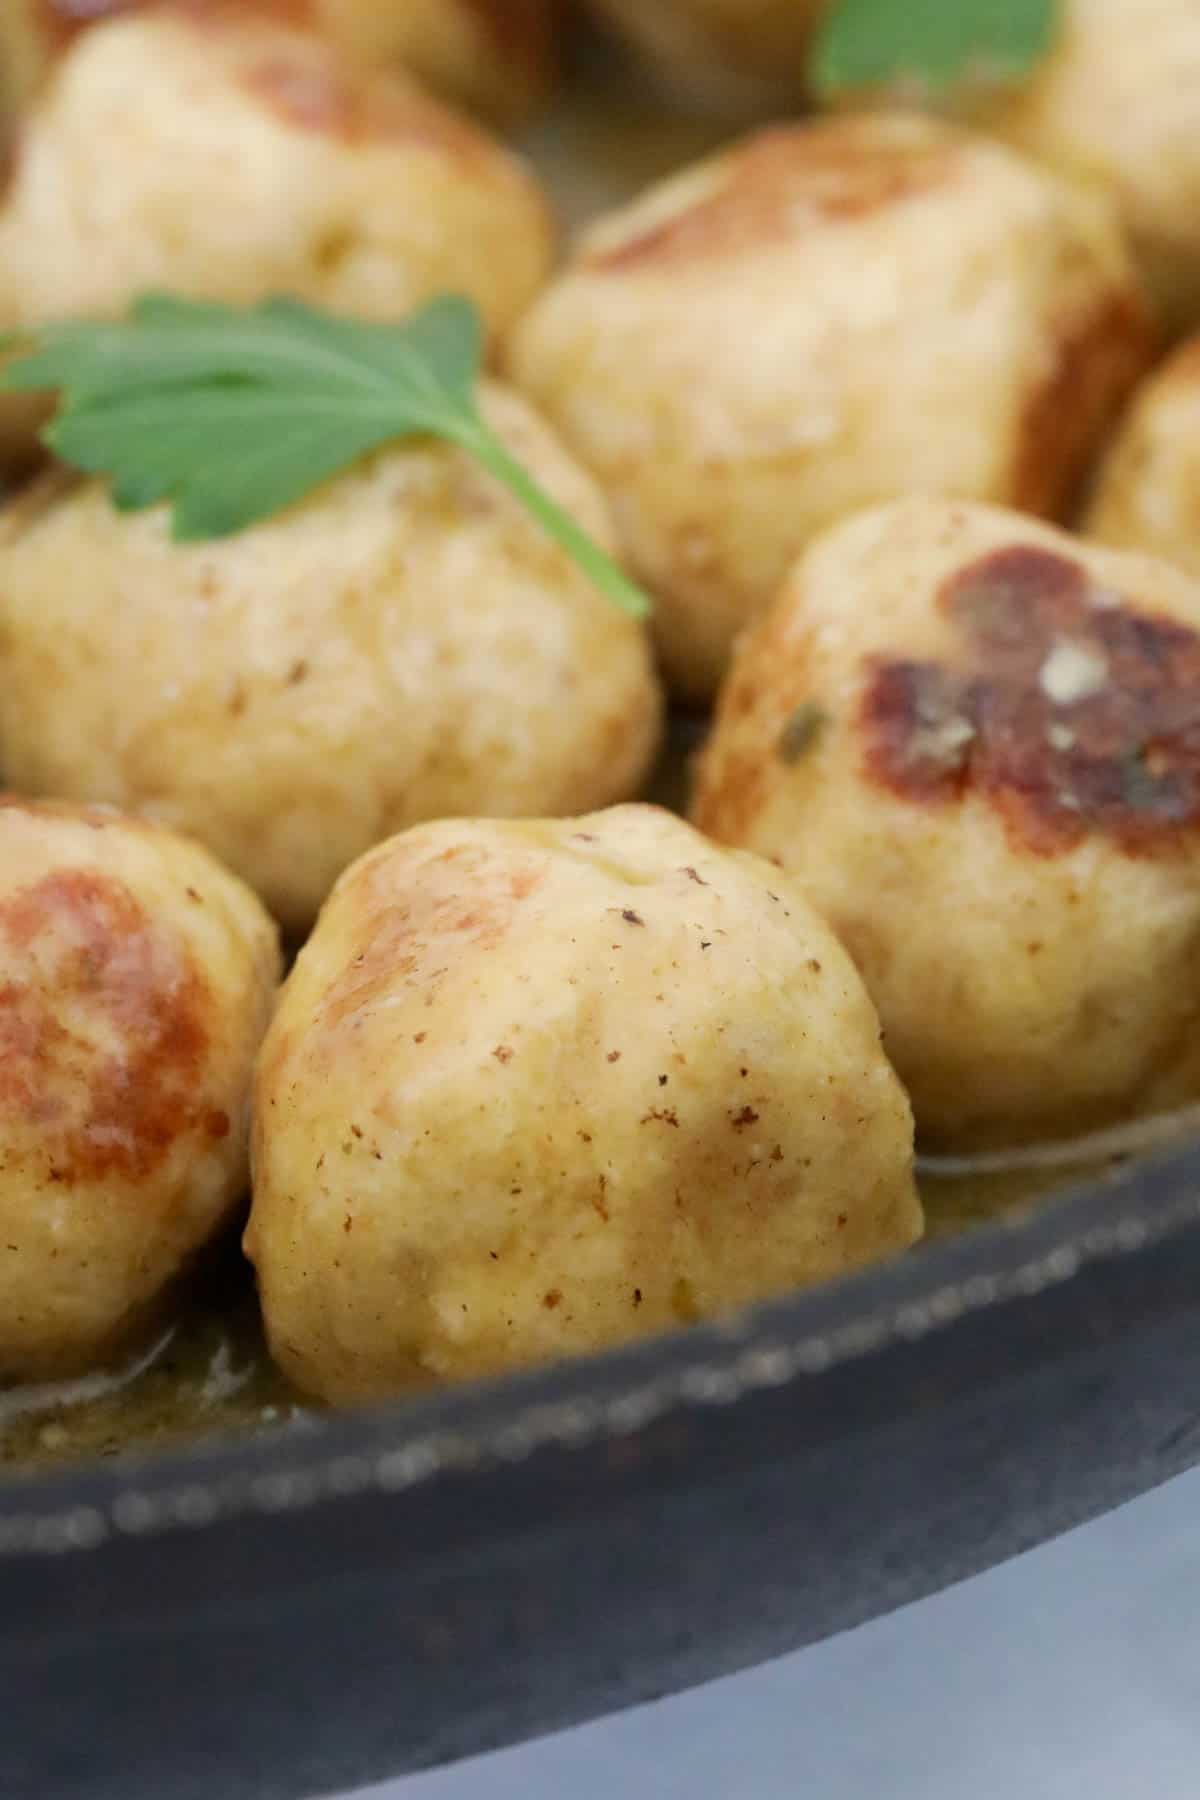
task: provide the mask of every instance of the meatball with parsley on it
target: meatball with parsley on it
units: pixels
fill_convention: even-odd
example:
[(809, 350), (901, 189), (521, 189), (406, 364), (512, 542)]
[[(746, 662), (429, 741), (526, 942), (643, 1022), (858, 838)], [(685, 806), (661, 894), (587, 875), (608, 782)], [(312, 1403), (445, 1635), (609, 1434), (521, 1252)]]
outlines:
[[(410, 438), (361, 461), (284, 511), (230, 537), (195, 543), (174, 542), (169, 507), (119, 512), (105, 482), (47, 475), (0, 511), (0, 768), (27, 793), (113, 803), (196, 836), (248, 881), (292, 935), (305, 932), (340, 871), (377, 841), (414, 822), (445, 815), (571, 813), (636, 795), (655, 755), (662, 710), (646, 630), (609, 600), (507, 490), (464, 451), (435, 439)], [(523, 399), (498, 385), (484, 384), (480, 403), (489, 426), (521, 466), (601, 544), (612, 536), (603, 497)]]
[[(363, 71), (322, 37), (237, 8), (166, 8), (107, 17), (74, 39), (22, 122), (11, 174), (0, 199), (0, 335), (70, 319), (119, 317), (146, 291), (243, 304), (283, 294), (354, 317), (395, 321), (442, 292), (465, 294), (479, 307), (493, 345), (526, 307), (548, 274), (553, 254), (553, 225), (540, 187), (522, 160), (402, 73)], [(0, 444), (19, 436), (20, 410), (0, 394)]]

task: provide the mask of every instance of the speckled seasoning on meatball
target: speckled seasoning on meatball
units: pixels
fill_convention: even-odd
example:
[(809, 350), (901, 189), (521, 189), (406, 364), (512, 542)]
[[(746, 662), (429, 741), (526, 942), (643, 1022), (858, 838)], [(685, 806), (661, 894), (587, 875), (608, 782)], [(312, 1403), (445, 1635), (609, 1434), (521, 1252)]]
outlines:
[(827, 532), (798, 563), (773, 610), (741, 646), (700, 771), (693, 817), (718, 840), (759, 851), (792, 874), (852, 953), (881, 1014), (887, 1049), (911, 1095), (919, 1131), (930, 1143), (1003, 1144), (1079, 1131), (1200, 1098), (1200, 587), (1165, 563), (1086, 546), (1058, 531), (997, 509), (925, 499), (870, 510)]
[(948, 491), (1053, 515), (1066, 505), (1100, 434), (1146, 360), (1145, 306), (1109, 207), (999, 145), (916, 116), (890, 114), (772, 128), (650, 190), (640, 201), (586, 231), (571, 262), (535, 303), (515, 336), (510, 367), (607, 489), (629, 559), (657, 596), (657, 633), (668, 676), (681, 694), (701, 698), (715, 689), (738, 631), (766, 607), (792, 559), (820, 528), (858, 506), (912, 490)]
[[(363, 462), (285, 513), (229, 539), (186, 546), (171, 541), (168, 510), (118, 514), (103, 483), (49, 478), (0, 510), (0, 766), (23, 791), (115, 803), (198, 836), (255, 888), (291, 933), (305, 930), (341, 869), (376, 842), (419, 819), (466, 814), (570, 813), (636, 794), (659, 741), (660, 699), (645, 628), (617, 610), (510, 495), (462, 450), (414, 439)], [(486, 419), (522, 464), (601, 543), (612, 535), (602, 496), (523, 400), (498, 386), (483, 388)]]
[(848, 958), (790, 881), (757, 859), (718, 850), (670, 814), (642, 805), (561, 822), (443, 822), (415, 829), (376, 849), (344, 875), (290, 977), (258, 1068), (254, 1136), (255, 1198), (245, 1246), (256, 1266), (272, 1354), (300, 1388), (339, 1404), (368, 1400), (432, 1379), (464, 1379), (608, 1346), (835, 1274), (908, 1247), (922, 1229), (911, 1169), (912, 1123), (908, 1103), (880, 1048), (878, 1019)]
[(40, 806), (0, 795), (0, 1381), (72, 1373), (119, 1349), (146, 1323), (170, 1282), (229, 1219), (246, 1186), (250, 1074), (279, 977), (275, 929), (255, 897), (201, 848), (176, 836), (101, 810)]

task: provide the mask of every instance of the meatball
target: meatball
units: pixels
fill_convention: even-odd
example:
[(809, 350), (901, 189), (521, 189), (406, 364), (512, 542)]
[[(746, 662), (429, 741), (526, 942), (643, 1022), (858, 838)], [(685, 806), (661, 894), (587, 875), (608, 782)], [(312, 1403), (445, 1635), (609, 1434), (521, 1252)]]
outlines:
[(1061, 1136), (1200, 1097), (1200, 588), (1164, 563), (1086, 546), (1050, 526), (981, 505), (915, 498), (868, 511), (828, 531), (797, 564), (773, 609), (740, 648), (701, 767), (693, 816), (715, 838), (774, 858), (797, 880), (855, 958), (883, 1019), (887, 1049), (912, 1098), (919, 1133), (935, 1144), (996, 1145)]
[(567, 822), (436, 822), (381, 845), (344, 875), (290, 977), (258, 1069), (253, 1147), (254, 1201), (245, 1247), (256, 1266), (270, 1345), (283, 1370), (303, 1389), (340, 1404), (368, 1400), (422, 1380), (467, 1378), (603, 1347), (820, 1279), (909, 1246), (922, 1227), (911, 1171), (912, 1123), (907, 1101), (880, 1048), (878, 1020), (848, 957), (789, 882), (757, 859), (716, 850), (668, 812), (636, 805)]
[(523, 111), (545, 84), (551, 60), (550, 0), (82, 0), (5, 0), (0, 13), (0, 76), (13, 106), (26, 105), (56, 61), (83, 30), (125, 13), (172, 10), (191, 15), (256, 14), (324, 34), (340, 49), (374, 68), (396, 64), (409, 69), (440, 92), (504, 117)]
[(1114, 197), (1147, 277), (1169, 325), (1178, 330), (1200, 321), (1200, 9), (1193, 0), (1061, 0), (1062, 12), (1055, 48), (1033, 78), (987, 115), (985, 122), (1012, 142), (1070, 174), (1092, 178)]
[(477, 300), (494, 333), (508, 325), (536, 291), (548, 268), (553, 246), (546, 205), (522, 163), (400, 75), (361, 75), (317, 37), (224, 10), (214, 15), (166, 12), (115, 18), (78, 37), (26, 123), (0, 215), (0, 327), (33, 325), (66, 317), (118, 314), (142, 290), (160, 288), (237, 303), (283, 292), (351, 314), (394, 319), (440, 291), (464, 292)]
[(793, 97), (803, 89), (808, 48), (814, 28), (828, 9), (828, 0), (591, 0), (593, 11), (610, 22), (640, 52), (649, 73), (687, 102), (739, 109), (773, 97)]
[(1145, 309), (1118, 232), (1103, 201), (1077, 192), (1001, 147), (916, 116), (882, 115), (771, 129), (675, 178), (586, 233), (570, 265), (537, 301), (515, 337), (511, 368), (607, 487), (630, 560), (657, 593), (659, 642), (670, 681), (687, 698), (704, 698), (718, 682), (738, 630), (767, 605), (791, 561), (818, 529), (857, 506), (912, 490), (948, 491), (1052, 514), (1064, 506), (1102, 429), (1147, 358)]
[[(290, 932), (305, 929), (341, 869), (400, 827), (434, 816), (573, 812), (636, 793), (655, 751), (661, 707), (645, 630), (610, 603), (493, 479), (457, 448), (414, 440), (365, 461), (288, 512), (232, 538), (191, 546), (172, 542), (166, 510), (118, 514), (104, 484), (50, 478), (22, 492), (0, 516), (0, 767), (22, 791), (114, 803), (196, 835), (255, 887)], [(485, 415), (523, 465), (599, 540), (610, 535), (602, 498), (522, 401), (499, 388), (484, 387)]]
[(1103, 460), (1084, 526), (1089, 536), (1116, 547), (1142, 550), (1164, 558), (1200, 578), (1200, 337), (1181, 346), (1136, 394), (1133, 406)]
[(0, 1381), (74, 1373), (118, 1350), (148, 1322), (167, 1285), (224, 1225), (245, 1189), (251, 1071), (279, 976), (279, 953), (273, 926), (254, 896), (199, 846), (105, 810), (42, 806), (0, 798), (0, 1243)]

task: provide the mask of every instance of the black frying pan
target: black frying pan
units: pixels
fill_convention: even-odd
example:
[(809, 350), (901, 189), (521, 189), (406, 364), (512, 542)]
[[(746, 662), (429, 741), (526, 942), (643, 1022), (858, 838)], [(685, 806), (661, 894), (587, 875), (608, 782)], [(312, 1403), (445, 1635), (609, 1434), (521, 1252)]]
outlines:
[(980, 1569), (1135, 1495), (1200, 1459), (1200, 1148), (1095, 1183), (1024, 1221), (999, 1224), (739, 1319), (526, 1377), (317, 1424), (309, 1432), (0, 1487), (0, 1795), (16, 1800), (297, 1800), (517, 1740), (737, 1669), (847, 1627)]

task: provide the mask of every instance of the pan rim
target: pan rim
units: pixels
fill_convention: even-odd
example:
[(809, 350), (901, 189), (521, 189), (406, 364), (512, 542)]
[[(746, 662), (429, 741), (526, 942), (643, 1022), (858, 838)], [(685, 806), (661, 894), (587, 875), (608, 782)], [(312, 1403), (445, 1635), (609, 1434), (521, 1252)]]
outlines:
[(119, 1540), (194, 1534), (243, 1517), (294, 1514), (368, 1495), (388, 1496), (427, 1486), (442, 1474), (479, 1475), (548, 1450), (579, 1451), (605, 1438), (630, 1436), (680, 1410), (722, 1408), (756, 1392), (802, 1383), (902, 1342), (913, 1343), (975, 1315), (1066, 1285), (1097, 1262), (1133, 1261), (1141, 1251), (1200, 1226), (1200, 1140), (1074, 1185), (1028, 1213), (993, 1221), (893, 1260), (710, 1322), (536, 1370), (415, 1396), (348, 1413), (307, 1416), (303, 1426), (233, 1439), (215, 1437), (189, 1446), (43, 1476), (14, 1474), (0, 1481), (0, 1567), (16, 1559), (80, 1555)]

